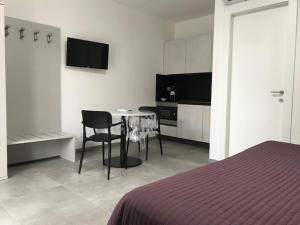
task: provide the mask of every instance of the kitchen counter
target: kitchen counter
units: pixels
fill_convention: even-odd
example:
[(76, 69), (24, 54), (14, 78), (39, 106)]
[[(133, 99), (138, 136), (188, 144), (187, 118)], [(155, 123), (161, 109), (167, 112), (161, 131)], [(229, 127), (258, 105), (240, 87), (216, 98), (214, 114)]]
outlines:
[(185, 100), (181, 100), (177, 102), (166, 101), (162, 102), (164, 101), (157, 101), (157, 106), (175, 106), (175, 108), (178, 104), (189, 105), (198, 105), (211, 106), (211, 102), (205, 102), (197, 101)]
[(178, 101), (178, 104), (194, 105), (198, 105), (211, 106), (211, 102), (206, 102), (196, 101), (186, 100), (185, 100)]

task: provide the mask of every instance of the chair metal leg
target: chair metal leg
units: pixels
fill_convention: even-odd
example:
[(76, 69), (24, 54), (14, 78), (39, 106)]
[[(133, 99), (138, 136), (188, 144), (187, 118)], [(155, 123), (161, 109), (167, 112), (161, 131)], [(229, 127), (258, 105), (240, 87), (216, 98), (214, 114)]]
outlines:
[(130, 139), (128, 137), (126, 145), (126, 154), (128, 154), (129, 150)]
[(159, 130), (158, 135), (159, 143), (160, 145), (161, 155), (163, 155), (163, 151), (162, 144), (161, 134)]
[[(139, 140), (138, 142), (138, 151), (140, 154), (141, 150), (141, 144)], [(139, 124), (141, 124), (141, 117), (139, 117)]]
[(84, 139), (82, 145), (82, 150), (80, 162), (78, 173), (79, 173), (80, 175), (82, 166), (85, 150), (85, 146), (86, 142)]
[(105, 164), (105, 144), (106, 143), (102, 142), (102, 153), (103, 167)]
[(126, 154), (125, 158), (126, 156), (125, 161), (125, 168), (127, 171), (128, 167), (128, 154), (129, 148), (130, 140), (128, 137), (126, 145), (126, 152), (125, 156)]
[(109, 141), (109, 145), (108, 160), (108, 166), (107, 164), (108, 168), (108, 180), (110, 180), (110, 173), (111, 159), (111, 141)]
[(149, 147), (148, 149), (149, 143), (149, 137), (147, 134), (146, 141), (146, 161), (148, 161), (148, 153)]

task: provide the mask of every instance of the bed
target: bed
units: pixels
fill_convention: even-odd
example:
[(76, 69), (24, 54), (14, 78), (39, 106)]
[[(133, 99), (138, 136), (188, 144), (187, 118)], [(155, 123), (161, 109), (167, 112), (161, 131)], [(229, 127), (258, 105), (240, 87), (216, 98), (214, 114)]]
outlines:
[(107, 225), (233, 225), (293, 225), (300, 224), (300, 146), (276, 142), (265, 142), (228, 159), (218, 162), (138, 188), (124, 196), (117, 205)]

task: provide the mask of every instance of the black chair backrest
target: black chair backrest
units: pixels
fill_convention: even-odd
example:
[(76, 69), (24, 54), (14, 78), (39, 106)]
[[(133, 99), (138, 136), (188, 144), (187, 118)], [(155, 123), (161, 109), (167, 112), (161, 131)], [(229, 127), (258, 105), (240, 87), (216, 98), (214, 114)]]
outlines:
[(82, 114), (83, 122), (84, 126), (95, 129), (106, 129), (110, 127), (112, 123), (112, 116), (109, 112), (99, 111), (90, 111), (82, 110)]
[(139, 111), (152, 112), (156, 113), (157, 119), (160, 120), (160, 112), (158, 108), (157, 107), (149, 106), (143, 106), (139, 108)]

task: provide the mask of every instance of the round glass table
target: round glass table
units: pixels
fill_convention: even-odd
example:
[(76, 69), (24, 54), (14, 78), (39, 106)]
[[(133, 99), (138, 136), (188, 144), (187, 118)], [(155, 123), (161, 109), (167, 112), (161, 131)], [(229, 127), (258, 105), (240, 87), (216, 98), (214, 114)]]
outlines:
[[(111, 158), (111, 167), (118, 168), (125, 168), (126, 166), (126, 146), (127, 140), (126, 142), (127, 134), (127, 128), (128, 122), (131, 117), (140, 117), (140, 118), (144, 117), (148, 117), (155, 116), (155, 113), (153, 112), (130, 111), (115, 111), (111, 113), (114, 119), (115, 118), (121, 118), (121, 119), (124, 123), (121, 128), (122, 135), (120, 147), (120, 156), (114, 157)], [(127, 167), (129, 168), (138, 166), (142, 164), (142, 160), (140, 158), (136, 157), (127, 157)], [(105, 161), (105, 165), (107, 165), (107, 158)]]

